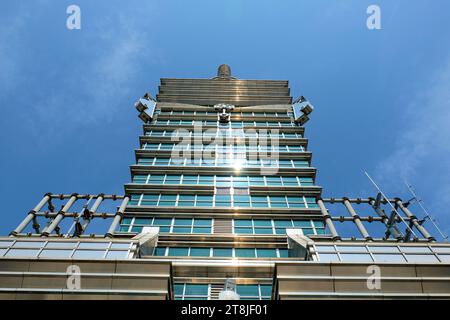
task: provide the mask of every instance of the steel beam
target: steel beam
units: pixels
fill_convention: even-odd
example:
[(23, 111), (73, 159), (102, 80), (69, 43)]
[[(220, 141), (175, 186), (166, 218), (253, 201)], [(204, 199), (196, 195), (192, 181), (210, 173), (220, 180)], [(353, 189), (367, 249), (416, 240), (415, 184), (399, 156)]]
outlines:
[(367, 240), (371, 242), (372, 238), (369, 234), (361, 221), (360, 217), (359, 216), (355, 211), (350, 203), (348, 198), (343, 198), (343, 203), (349, 213), (353, 219), (353, 220), (362, 236)]
[(130, 196), (126, 195), (123, 199), (121, 205), (115, 215), (113, 222), (112, 222), (108, 231), (105, 235), (105, 237), (112, 238), (115, 231), (121, 220), (127, 205), (130, 199)]
[(429, 241), (436, 241), (434, 237), (432, 237), (424, 227), (420, 224), (415, 215), (411, 213), (409, 209), (403, 205), (402, 201), (400, 199), (396, 199), (395, 203), (410, 220), (410, 221), (417, 229), (423, 236), (425, 238)]
[(41, 235), (45, 237), (52, 233), (62, 220), (64, 217), (66, 212), (67, 212), (77, 199), (78, 195), (74, 193), (67, 202), (64, 206), (58, 213), (50, 225), (43, 231)]
[(48, 193), (46, 194), (45, 194), (43, 198), (27, 215), (17, 228), (10, 233), (11, 236), (15, 236), (23, 231), (32, 220), (36, 218), (36, 213), (42, 209), (46, 203), (50, 200), (52, 194)]
[(322, 199), (318, 199), (317, 201), (325, 222), (332, 236), (333, 240), (337, 241), (341, 240), (341, 238), (337, 232), (335, 228), (331, 218), (324, 204)]

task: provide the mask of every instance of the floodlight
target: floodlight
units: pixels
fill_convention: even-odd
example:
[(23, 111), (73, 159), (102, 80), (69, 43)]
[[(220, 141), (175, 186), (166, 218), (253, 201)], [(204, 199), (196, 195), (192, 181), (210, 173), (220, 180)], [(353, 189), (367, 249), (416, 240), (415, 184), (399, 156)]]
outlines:
[(141, 111), (143, 112), (140, 112), (139, 117), (144, 123), (148, 123), (151, 122), (152, 119), (150, 115), (148, 115), (145, 111)]

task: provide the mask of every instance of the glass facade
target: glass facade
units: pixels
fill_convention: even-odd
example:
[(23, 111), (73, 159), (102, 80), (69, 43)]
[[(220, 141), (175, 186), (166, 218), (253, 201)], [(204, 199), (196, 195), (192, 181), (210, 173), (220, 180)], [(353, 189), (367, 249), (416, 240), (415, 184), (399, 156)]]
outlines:
[(235, 258), (288, 258), (288, 249), (284, 248), (253, 248), (209, 247), (155, 247), (154, 256), (192, 257), (212, 257)]
[(165, 206), (176, 207), (180, 206), (187, 207), (229, 207), (252, 208), (276, 208), (295, 209), (301, 208), (318, 209), (315, 197), (296, 196), (279, 196), (271, 195), (267, 196), (253, 195), (247, 195), (235, 194), (231, 195), (212, 194), (210, 195), (200, 194), (133, 194), (128, 205), (141, 206)]
[(157, 226), (160, 228), (160, 232), (165, 233), (191, 233), (208, 234), (212, 233), (213, 219), (193, 218), (176, 218), (154, 217), (147, 218), (123, 218), (119, 231), (126, 232), (141, 232), (143, 227), (148, 226)]
[(196, 145), (186, 144), (180, 145), (176, 143), (171, 143), (144, 143), (141, 150), (160, 151), (188, 150), (203, 151), (212, 151), (229, 155), (234, 153), (251, 152), (255, 153), (258, 152), (304, 152), (305, 148), (300, 145), (286, 145), (280, 144), (275, 146), (269, 145), (265, 146), (259, 145), (237, 147), (239, 146), (232, 146), (231, 148), (228, 146), (223, 146), (207, 143), (209, 144)]
[[(176, 300), (207, 300), (211, 298), (211, 284), (204, 284), (182, 283), (174, 283), (174, 294)], [(236, 284), (236, 291), (239, 295), (241, 300), (267, 300), (271, 298), (272, 290), (272, 285), (268, 284)], [(219, 286), (222, 284), (218, 284)]]
[(418, 246), (398, 245), (385, 245), (376, 243), (368, 245), (338, 245), (330, 244), (324, 245), (316, 244), (315, 248), (317, 260), (321, 262), (363, 262), (396, 263), (448, 263), (450, 260), (450, 247), (422, 245)]
[[(220, 157), (208, 159), (204, 159), (178, 158), (180, 157), (175, 158), (164, 156), (156, 156), (154, 157), (140, 157), (137, 162), (138, 165), (151, 166), (161, 166), (165, 167), (170, 166), (180, 166), (209, 167), (221, 167), (225, 166), (234, 167), (236, 164), (236, 159), (220, 158)], [(243, 168), (250, 168), (254, 167), (258, 168), (262, 167), (281, 168), (305, 168), (309, 167), (309, 160), (293, 159), (239, 159), (239, 165)]]
[(245, 187), (251, 186), (298, 187), (305, 187), (314, 186), (313, 177), (285, 176), (266, 176), (262, 175), (244, 176), (218, 175), (201, 175), (179, 174), (148, 174), (146, 175), (138, 174), (133, 176), (133, 183), (140, 184), (145, 184), (184, 185), (197, 185)]
[(286, 234), (286, 229), (289, 228), (301, 229), (305, 235), (322, 235), (326, 232), (322, 221), (304, 220), (280, 219), (233, 219), (234, 234)]
[(137, 252), (137, 242), (131, 241), (110, 242), (108, 241), (63, 241), (49, 240), (35, 241), (19, 240), (21, 239), (8, 241), (0, 240), (0, 256), (9, 257), (43, 258), (68, 259), (130, 259), (135, 257)]

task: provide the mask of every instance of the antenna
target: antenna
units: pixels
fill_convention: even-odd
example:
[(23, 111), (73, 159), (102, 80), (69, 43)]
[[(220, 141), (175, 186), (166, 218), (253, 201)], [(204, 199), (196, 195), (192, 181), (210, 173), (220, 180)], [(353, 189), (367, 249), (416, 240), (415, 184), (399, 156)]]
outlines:
[(423, 200), (418, 197), (413, 188), (412, 185), (408, 184), (406, 180), (404, 180), (404, 182), (413, 197), (410, 201), (413, 200), (418, 203), (422, 210), (425, 214), (425, 219), (423, 220), (427, 219), (430, 220), (433, 225), (439, 233), (446, 243), (447, 241), (448, 243), (448, 235), (445, 235), (441, 230), (437, 224), (436, 220), (430, 215), (426, 209), (422, 204)]
[[(366, 171), (364, 171), (364, 172), (368, 178), (387, 202), (388, 202), (392, 209), (396, 214), (402, 221), (410, 232), (413, 234), (416, 239), (418, 239), (417, 235), (415, 233), (412, 229), (408, 224), (398, 212), (396, 208), (394, 206), (385, 195), (381, 189), (380, 188)], [(405, 239), (406, 242), (409, 239)]]

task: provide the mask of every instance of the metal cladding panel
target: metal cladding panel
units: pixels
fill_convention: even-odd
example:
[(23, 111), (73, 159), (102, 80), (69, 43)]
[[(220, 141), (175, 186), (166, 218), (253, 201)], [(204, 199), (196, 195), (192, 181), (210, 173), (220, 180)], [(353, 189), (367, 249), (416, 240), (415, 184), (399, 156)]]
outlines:
[(220, 103), (227, 103), (240, 106), (279, 104), (290, 104), (292, 101), (287, 81), (249, 80), (241, 80), (229, 79), (225, 80), (219, 79), (161, 79), (161, 85), (156, 99), (160, 102), (189, 103), (200, 105), (212, 105)]
[[(14, 259), (0, 258), (0, 293), (7, 299), (109, 299), (155, 299), (159, 300), (172, 298), (172, 270), (170, 262), (166, 262), (147, 260), (129, 260), (125, 261), (117, 260), (112, 261), (98, 260), (24, 259)], [(79, 286), (73, 288), (70, 276), (74, 275), (69, 271), (72, 266), (80, 268), (80, 277)], [(24, 268), (25, 263), (28, 267)]]
[[(380, 271), (380, 287), (373, 287), (368, 284), (370, 275), (367, 271), (371, 264), (357, 263), (327, 263), (295, 262), (293, 263), (276, 263), (275, 285), (276, 289), (274, 293), (276, 299), (311, 299), (315, 298), (340, 299), (356, 298), (363, 299), (410, 298), (430, 299), (434, 298), (443, 299), (450, 299), (450, 278), (446, 276), (450, 269), (450, 265), (412, 264), (396, 264), (390, 263), (378, 264)], [(423, 269), (427, 270), (426, 277), (420, 273)]]

